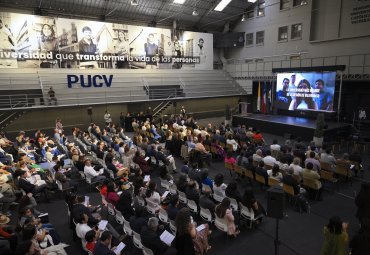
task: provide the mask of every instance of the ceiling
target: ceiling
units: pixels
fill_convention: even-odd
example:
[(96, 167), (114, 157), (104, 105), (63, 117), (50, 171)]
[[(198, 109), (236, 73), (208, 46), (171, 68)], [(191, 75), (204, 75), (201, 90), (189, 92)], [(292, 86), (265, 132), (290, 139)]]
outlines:
[[(212, 11), (220, 0), (187, 0), (181, 5), (173, 3), (173, 0), (138, 0), (139, 5), (135, 6), (130, 5), (130, 0), (0, 0), (0, 9), (5, 7), (25, 11), (30, 13), (62, 17), (81, 19), (90, 19), (111, 22), (147, 26), (156, 24), (157, 27), (172, 27), (175, 19), (177, 22), (177, 28), (187, 30), (213, 32), (222, 31), (225, 23), (230, 22), (231, 24), (241, 19), (243, 12), (248, 8), (252, 8), (254, 5), (246, 0), (233, 0), (222, 12)], [(195, 8), (200, 15), (194, 17), (192, 14)]]

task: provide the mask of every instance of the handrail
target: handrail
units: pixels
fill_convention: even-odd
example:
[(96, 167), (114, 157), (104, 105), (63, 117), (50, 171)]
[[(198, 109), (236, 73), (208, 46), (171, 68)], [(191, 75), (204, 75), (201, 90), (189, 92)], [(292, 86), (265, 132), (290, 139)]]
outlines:
[(184, 92), (186, 92), (186, 85), (182, 78), (180, 77), (179, 76), (180, 85)]
[(146, 79), (144, 78), (142, 78), (142, 82), (145, 88), (149, 95), (150, 90), (149, 92), (149, 85)]

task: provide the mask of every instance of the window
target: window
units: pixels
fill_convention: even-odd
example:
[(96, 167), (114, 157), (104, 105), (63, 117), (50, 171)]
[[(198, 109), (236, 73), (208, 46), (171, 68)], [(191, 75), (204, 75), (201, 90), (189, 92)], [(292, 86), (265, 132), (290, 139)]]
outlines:
[(247, 33), (246, 36), (246, 46), (254, 45), (253, 44), (253, 35), (255, 34), (251, 33)]
[(254, 17), (254, 10), (246, 12), (246, 18), (249, 19)]
[(301, 39), (302, 37), (302, 25), (301, 23), (299, 24), (293, 24), (291, 28), (291, 39)]
[(261, 16), (265, 16), (265, 0), (258, 0), (258, 4), (257, 7), (258, 7), (257, 11), (257, 15), (258, 17)]
[(280, 10), (288, 9), (290, 6), (290, 0), (281, 0), (280, 3)]
[(263, 45), (264, 43), (264, 31), (259, 31), (257, 32), (256, 33), (256, 44), (259, 45)]
[(293, 0), (293, 6), (307, 5), (307, 0)]
[(278, 41), (287, 41), (288, 39), (288, 26), (283, 26), (285, 27), (279, 27), (278, 32)]

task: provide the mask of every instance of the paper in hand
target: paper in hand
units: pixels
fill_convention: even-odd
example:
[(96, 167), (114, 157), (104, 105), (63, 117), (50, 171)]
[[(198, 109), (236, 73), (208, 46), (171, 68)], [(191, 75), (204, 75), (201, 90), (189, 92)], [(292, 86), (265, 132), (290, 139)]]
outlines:
[(122, 242), (121, 241), (117, 247), (116, 247), (114, 251), (116, 254), (120, 254), (123, 249), (124, 249), (126, 245)]
[(105, 230), (107, 225), (108, 221), (104, 220), (101, 220), (99, 223), (98, 228), (101, 230)]
[(161, 234), (160, 239), (169, 246), (171, 246), (171, 244), (173, 240), (176, 237), (170, 233), (166, 230)]

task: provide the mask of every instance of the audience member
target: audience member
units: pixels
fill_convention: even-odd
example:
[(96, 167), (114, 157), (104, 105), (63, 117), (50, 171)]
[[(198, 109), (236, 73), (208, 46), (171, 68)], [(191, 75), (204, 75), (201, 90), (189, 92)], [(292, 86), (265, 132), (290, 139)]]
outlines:
[(230, 199), (226, 197), (225, 197), (220, 204), (216, 206), (215, 211), (216, 216), (220, 218), (225, 220), (227, 224), (228, 230), (228, 235), (233, 236), (235, 237), (239, 235), (240, 232), (237, 228), (234, 222), (234, 216), (231, 209), (230, 208)]
[(328, 225), (324, 227), (324, 241), (323, 246), (321, 251), (321, 255), (343, 255), (347, 254), (346, 249), (346, 248), (348, 241), (348, 232), (347, 234), (348, 223), (343, 222), (339, 217), (335, 216), (334, 216), (330, 218), (329, 223)]

